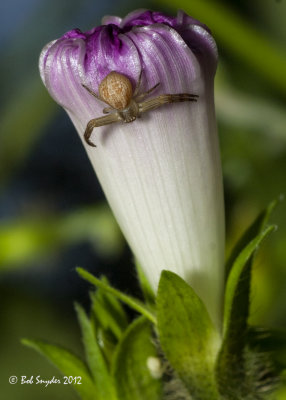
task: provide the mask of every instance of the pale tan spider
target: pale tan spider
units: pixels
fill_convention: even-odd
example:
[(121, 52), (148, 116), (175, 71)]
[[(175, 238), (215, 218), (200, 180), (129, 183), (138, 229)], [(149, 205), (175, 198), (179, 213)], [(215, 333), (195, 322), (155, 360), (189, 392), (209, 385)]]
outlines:
[(138, 94), (140, 86), (142, 71), (133, 93), (132, 85), (129, 79), (125, 76), (117, 72), (112, 71), (105, 77), (99, 86), (98, 95), (85, 85), (81, 85), (92, 95), (110, 106), (103, 109), (103, 113), (109, 115), (93, 119), (88, 122), (84, 134), (85, 141), (91, 146), (96, 147), (94, 143), (90, 141), (91, 134), (94, 128), (122, 121), (123, 122), (128, 123), (133, 121), (143, 113), (157, 108), (165, 104), (176, 102), (193, 101), (197, 101), (198, 95), (185, 93), (175, 94), (163, 94), (145, 101), (139, 102), (156, 89), (160, 83), (157, 84), (142, 94)]

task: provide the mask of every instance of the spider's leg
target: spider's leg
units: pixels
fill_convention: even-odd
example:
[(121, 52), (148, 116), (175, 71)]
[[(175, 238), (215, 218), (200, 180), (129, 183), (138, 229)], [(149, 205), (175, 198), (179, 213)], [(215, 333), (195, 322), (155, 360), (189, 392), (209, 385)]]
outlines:
[(93, 96), (97, 99), (104, 103), (109, 105), (105, 100), (101, 99), (99, 95), (97, 94), (84, 84), (81, 85)]
[(149, 100), (147, 100), (141, 103), (139, 103), (139, 113), (143, 113), (150, 110), (155, 109), (165, 104), (167, 104), (177, 102), (194, 101), (196, 102), (199, 96), (194, 94), (183, 93), (181, 94), (167, 94), (161, 95)]
[(157, 83), (157, 84), (145, 92), (136, 97), (136, 99), (137, 101), (142, 99), (148, 95), (156, 89), (160, 84), (160, 82)]
[(110, 107), (106, 107), (102, 110), (103, 114), (107, 114), (111, 112), (111, 111), (115, 111), (114, 108)]
[(138, 93), (141, 83), (142, 75), (143, 70), (141, 69), (139, 76), (139, 78), (136, 84), (135, 91), (134, 89), (133, 97), (136, 97)]
[(99, 100), (101, 100), (99, 96), (97, 94), (84, 84), (81, 85), (93, 96)]
[(90, 141), (90, 137), (94, 128), (110, 124), (117, 122), (121, 120), (121, 118), (118, 113), (113, 113), (115, 114), (109, 114), (109, 115), (90, 120), (87, 125), (84, 134), (84, 138), (87, 144), (88, 144), (93, 147), (97, 147), (94, 143)]

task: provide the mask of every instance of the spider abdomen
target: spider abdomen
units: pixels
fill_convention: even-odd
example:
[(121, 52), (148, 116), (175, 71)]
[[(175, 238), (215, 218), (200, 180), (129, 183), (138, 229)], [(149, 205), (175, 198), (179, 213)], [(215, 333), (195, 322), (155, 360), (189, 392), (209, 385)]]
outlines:
[(123, 110), (127, 108), (132, 98), (133, 94), (133, 90), (132, 85), (129, 79), (125, 76), (119, 73), (112, 71), (104, 78), (99, 87), (99, 94), (100, 98), (110, 105), (113, 108), (117, 110)]

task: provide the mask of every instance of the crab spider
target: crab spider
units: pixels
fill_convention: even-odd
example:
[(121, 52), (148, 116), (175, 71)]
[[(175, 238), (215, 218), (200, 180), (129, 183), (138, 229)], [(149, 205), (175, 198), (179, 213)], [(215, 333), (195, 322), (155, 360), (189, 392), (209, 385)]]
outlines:
[(94, 147), (97, 147), (90, 139), (90, 137), (94, 128), (122, 121), (126, 123), (133, 122), (145, 112), (155, 109), (165, 104), (177, 102), (193, 101), (197, 101), (198, 95), (186, 93), (174, 94), (163, 94), (153, 98), (143, 101), (145, 97), (154, 91), (158, 87), (160, 83), (158, 83), (144, 93), (138, 94), (140, 86), (142, 71), (133, 93), (131, 81), (125, 76), (117, 72), (112, 71), (105, 77), (99, 86), (99, 93), (98, 95), (85, 85), (81, 84), (91, 95), (109, 105), (103, 109), (103, 113), (107, 115), (90, 120), (87, 125), (84, 134), (84, 138), (87, 144)]

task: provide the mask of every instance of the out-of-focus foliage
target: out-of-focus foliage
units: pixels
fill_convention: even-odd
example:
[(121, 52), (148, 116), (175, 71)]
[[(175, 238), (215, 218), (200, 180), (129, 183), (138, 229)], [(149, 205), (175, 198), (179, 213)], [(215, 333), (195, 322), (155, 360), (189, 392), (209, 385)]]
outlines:
[[(65, 114), (52, 100), (41, 83), (37, 66), (40, 49), (49, 42), (75, 26), (85, 30), (99, 24), (103, 15), (123, 15), (137, 8), (150, 8), (174, 14), (179, 7), (209, 26), (218, 44), (220, 57), (215, 93), (225, 184), (227, 229), (227, 254), (241, 233), (270, 201), (286, 191), (286, 116), (285, 109), (286, 87), (286, 52), (282, 45), (286, 43), (286, 2), (282, 0), (232, 0), (156, 0), (146, 2), (141, 0), (98, 1), (14, 0), (1, 5), (0, 48), (1, 52), (0, 77), (1, 88), (0, 113), (0, 250), (1, 293), (0, 336), (2, 362), (6, 367), (1, 369), (0, 382), (3, 398), (18, 400), (73, 398), (67, 388), (51, 386), (46, 390), (38, 386), (8, 385), (9, 375), (41, 375), (45, 378), (52, 378), (55, 370), (47, 368), (44, 361), (20, 346), (20, 338), (24, 336), (44, 338), (67, 345), (75, 342), (79, 332), (71, 328), (72, 305), (63, 300), (70, 295), (66, 281), (78, 282), (78, 278), (70, 273), (61, 274), (64, 268), (70, 271), (77, 265), (86, 259), (96, 271), (104, 266), (112, 279), (124, 283), (131, 277), (123, 274), (127, 261), (131, 267), (131, 256), (125, 253), (122, 238), (108, 208), (102, 205), (103, 197), (74, 129)], [(270, 220), (278, 225), (278, 231), (267, 241), (254, 264), (251, 321), (270, 326), (286, 328), (286, 203), (281, 202)], [(47, 275), (46, 267), (52, 260), (56, 263)], [(48, 286), (47, 276), (54, 285)], [(286, 395), (281, 394), (279, 400), (285, 399)], [(76, 290), (73, 297), (80, 296)]]
[(40, 257), (47, 256), (52, 256), (52, 253), (67, 246), (80, 241), (87, 240), (95, 247), (98, 253), (106, 257), (112, 257), (112, 255), (117, 254), (122, 250), (122, 237), (115, 221), (107, 205), (88, 209), (81, 209), (67, 215), (55, 215), (49, 218), (43, 215), (37, 218), (32, 215), (28, 215), (23, 219), (8, 220), (6, 223), (2, 223), (0, 227), (0, 270), (9, 268), (22, 266), (26, 263), (39, 261)]
[(43, 91), (38, 77), (33, 77), (30, 81), (25, 83), (21, 89), (21, 91), (13, 96), (11, 101), (4, 105), (1, 115), (0, 157), (1, 162), (0, 179), (2, 184), (10, 178), (16, 166), (21, 167), (21, 163), (24, 162), (39, 134), (54, 116), (57, 111), (56, 104), (47, 97)]

